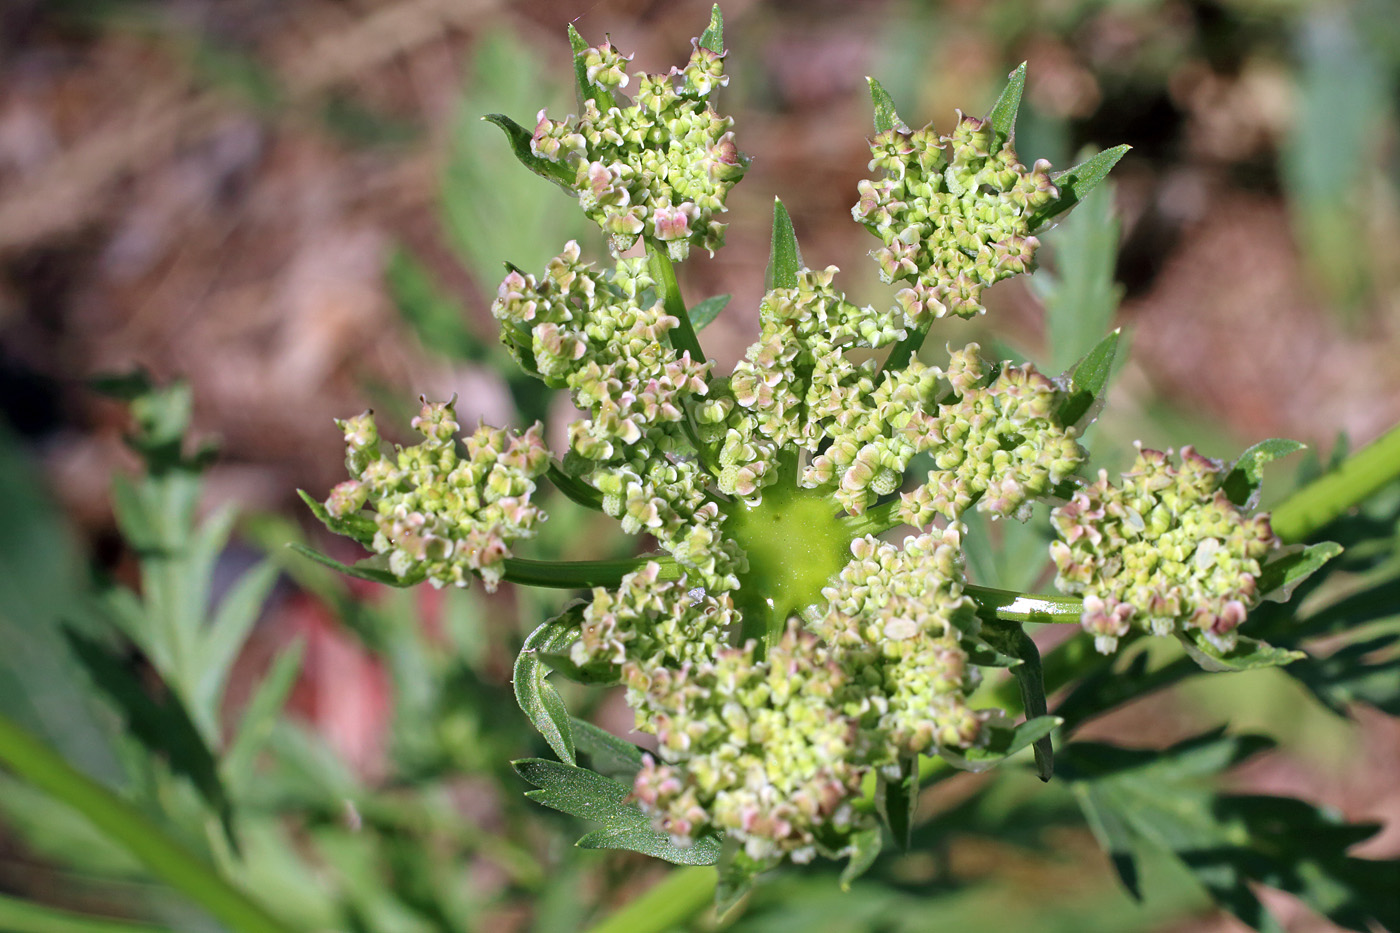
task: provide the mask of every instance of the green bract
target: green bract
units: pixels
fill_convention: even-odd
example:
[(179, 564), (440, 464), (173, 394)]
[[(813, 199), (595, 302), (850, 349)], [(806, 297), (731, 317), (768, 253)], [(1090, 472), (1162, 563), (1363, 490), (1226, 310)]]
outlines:
[[(980, 313), (983, 288), (1034, 267), (1037, 228), (1084, 197), (1123, 152), (1117, 149), (1055, 177), (1043, 161), (1026, 170), (1013, 147), (1023, 68), (986, 120), (961, 116), (951, 135), (905, 128), (877, 83), (872, 167), (884, 177), (861, 182), (853, 215), (884, 243), (874, 254), (886, 282), (905, 283), (885, 309), (853, 306), (835, 286), (836, 268), (805, 269), (785, 210), (776, 208), (769, 289), (759, 305), (760, 337), (727, 377), (704, 359), (672, 265), (693, 246), (719, 247), (725, 196), (746, 165), (708, 99), (724, 83), (718, 13), (684, 69), (639, 77), (630, 105), (614, 94), (629, 83), (624, 55), (574, 39), (581, 114), (554, 121), (541, 115), (532, 136), (497, 115), (523, 163), (568, 188), (608, 237), (612, 261), (595, 266), (573, 241), (539, 274), (511, 268), (492, 307), (506, 344), (527, 371), (570, 394), (586, 416), (569, 427), (567, 449), (551, 460), (535, 427), (521, 435), (482, 427), (458, 451), (451, 405), (427, 405), (415, 425), (427, 441), (386, 456), (368, 415), (345, 423), (352, 481), (335, 489), (325, 509), (332, 527), (369, 543), (403, 582), (525, 579), (510, 550), (544, 518), (531, 496), (545, 474), (571, 498), (617, 518), (628, 533), (651, 536), (662, 550), (626, 565), (528, 565), (531, 581), (592, 589), (586, 599), (530, 637), (516, 670), (525, 709), (571, 766), (570, 720), (542, 665), (584, 681), (623, 684), (639, 729), (656, 735), (657, 754), (642, 758), (631, 791), (661, 837), (638, 837), (634, 820), (618, 843), (672, 858), (689, 845), (707, 853), (724, 834), (741, 873), (822, 853), (869, 865), (878, 817), (904, 836), (921, 754), (980, 770), (1033, 743), (1042, 777), (1052, 768), (1039, 655), (1019, 624), (1058, 604), (968, 586), (962, 550), (968, 509), (1024, 521), (1037, 500), (1071, 500), (1055, 512), (1060, 586), (1084, 597), (1083, 622), (1106, 650), (1134, 623), (1158, 634), (1193, 628), (1218, 652), (1228, 652), (1273, 541), (1266, 517), (1249, 517), (1223, 494), (1221, 468), (1186, 451), (1182, 468), (1146, 450), (1122, 490), (1074, 477), (1087, 457), (1078, 440), (1104, 393), (1118, 339), (1113, 335), (1061, 378), (984, 358), (976, 343), (951, 352), (944, 366), (915, 357), (934, 319)], [(1030, 721), (1014, 726), (1004, 710), (972, 701), (984, 667), (1015, 667)], [(620, 791), (562, 769), (574, 813), (596, 783), (617, 811)], [(878, 537), (903, 524), (915, 530), (898, 544)], [(621, 256), (640, 239), (646, 256)], [(860, 794), (876, 785), (875, 807)]]

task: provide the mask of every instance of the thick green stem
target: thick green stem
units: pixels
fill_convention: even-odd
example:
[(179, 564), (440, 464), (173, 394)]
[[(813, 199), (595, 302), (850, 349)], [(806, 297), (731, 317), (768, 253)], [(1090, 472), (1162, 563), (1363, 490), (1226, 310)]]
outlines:
[(155, 875), (202, 906), (208, 913), (236, 933), (293, 933), (291, 929), (222, 877), (200, 857), (165, 834), (164, 830), (133, 806), (73, 768), (63, 758), (11, 720), (0, 714), (0, 762), (41, 790), (77, 810), (102, 833), (131, 852)]
[(1385, 485), (1400, 476), (1400, 425), (1396, 425), (1379, 438), (1346, 459), (1339, 466), (1293, 493), (1272, 511), (1271, 523), (1275, 534), (1286, 543), (1302, 542)]
[(895, 345), (880, 368), (880, 373), (904, 369), (918, 352), (927, 336), (933, 318), (929, 314), (922, 323), (916, 325), (908, 331), (906, 337)]
[(678, 579), (684, 574), (673, 558), (665, 555), (645, 555), (635, 558), (593, 561), (539, 561), (520, 558), (507, 558), (504, 563), (503, 580), (521, 585), (551, 588), (575, 589), (596, 587), (617, 587), (626, 574), (639, 570), (651, 561), (661, 565), (661, 579), (668, 580)]
[(100, 918), (25, 901), (0, 894), (0, 929), (13, 933), (173, 933), (168, 928), (148, 926), (144, 924)]
[(706, 359), (691, 321), (684, 301), (681, 295), (674, 267), (663, 245), (651, 238), (646, 238), (645, 245), (650, 269), (667, 314), (677, 318), (680, 323), (670, 334), (673, 346), (680, 350), (689, 352), (692, 360), (703, 363)]
[(1075, 596), (1027, 594), (972, 585), (968, 585), (963, 589), (977, 604), (978, 615), (984, 618), (1018, 622), (1059, 623), (1078, 623), (1082, 612), (1082, 600)]
[(550, 483), (571, 501), (590, 509), (602, 511), (603, 496), (594, 488), (567, 474), (557, 460), (551, 460), (547, 474)]
[(700, 913), (713, 902), (718, 876), (716, 869), (709, 867), (686, 867), (672, 870), (668, 875), (641, 895), (596, 925), (588, 929), (585, 933), (664, 933), (677, 927)]

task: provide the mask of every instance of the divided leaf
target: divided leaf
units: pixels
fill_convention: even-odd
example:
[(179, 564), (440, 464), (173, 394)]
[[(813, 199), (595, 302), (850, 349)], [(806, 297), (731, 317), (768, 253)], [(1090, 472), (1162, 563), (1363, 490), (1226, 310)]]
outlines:
[(592, 769), (609, 777), (632, 779), (643, 765), (644, 751), (636, 746), (589, 722), (576, 718), (570, 719), (576, 751), (589, 755)]
[(513, 680), (514, 692), (519, 705), (559, 758), (570, 765), (575, 763), (574, 747), (569, 715), (561, 696), (547, 680), (549, 669), (539, 655), (558, 653), (569, 647), (577, 638), (583, 606), (580, 602), (538, 627), (526, 638), (514, 665)]
[(602, 824), (602, 828), (584, 835), (575, 845), (590, 849), (623, 849), (648, 855), (681, 865), (712, 865), (720, 859), (720, 838), (712, 833), (699, 837), (688, 847), (677, 846), (667, 834), (654, 829), (648, 816), (637, 805), (626, 802), (632, 791), (629, 786), (590, 770), (544, 759), (523, 759), (512, 763), (519, 775), (538, 789), (526, 792), (527, 797), (541, 804), (579, 818)]
[(1373, 834), (1376, 827), (1349, 825), (1303, 801), (1292, 798), (1219, 794), (1213, 785), (1220, 773), (1270, 745), (1266, 738), (1227, 735), (1218, 731), (1191, 739), (1165, 750), (1120, 748), (1092, 743), (1074, 743), (1062, 752), (1062, 771), (1068, 772), (1075, 795), (1101, 845), (1110, 853), (1125, 885), (1136, 894), (1139, 862), (1150, 853), (1168, 853), (1180, 860), (1220, 905), (1255, 929), (1281, 929), (1264, 911), (1253, 889), (1262, 884), (1288, 892), (1344, 928), (1367, 929), (1377, 924), (1394, 930), (1400, 922), (1400, 901), (1393, 896), (1400, 861), (1363, 860), (1346, 855), (1347, 849)]
[(759, 860), (748, 856), (738, 844), (732, 841), (725, 844), (718, 868), (718, 879), (715, 898), (716, 919), (723, 922), (734, 907), (753, 889), (757, 876), (777, 864), (777, 860)]
[(1295, 589), (1326, 563), (1342, 552), (1343, 548), (1334, 542), (1321, 542), (1305, 547), (1284, 549), (1280, 554), (1262, 568), (1258, 584), (1258, 590), (1266, 600), (1279, 603), (1288, 602)]
[(1115, 164), (1132, 148), (1127, 145), (1120, 145), (1099, 153), (1071, 168), (1051, 175), (1051, 179), (1061, 192), (1059, 197), (1039, 210), (1031, 217), (1029, 225), (1032, 231), (1037, 231), (1055, 217), (1073, 208), (1101, 183)]
[(1254, 444), (1240, 456), (1224, 479), (1222, 487), (1230, 501), (1241, 508), (1252, 509), (1258, 504), (1262, 475), (1262, 469), (1265, 464), (1305, 448), (1304, 444), (1294, 440), (1274, 438)]
[(770, 291), (777, 288), (795, 288), (797, 284), (797, 272), (804, 267), (790, 216), (780, 200), (775, 198), (770, 257), (765, 276), (765, 288)]
[(978, 773), (988, 770), (1018, 752), (1047, 736), (1064, 721), (1058, 717), (1046, 715), (1027, 720), (1013, 727), (990, 723), (986, 727), (990, 735), (988, 745), (959, 752), (940, 750), (939, 755), (952, 766), (961, 770)]
[(871, 867), (883, 848), (883, 834), (879, 827), (871, 827), (852, 834), (848, 848), (849, 860), (840, 875), (840, 883), (843, 891), (848, 891), (855, 880), (866, 872)]
[(1352, 703), (1364, 703), (1393, 716), (1400, 716), (1400, 650), (1393, 634), (1385, 634), (1344, 645), (1326, 657), (1307, 656), (1289, 668), (1288, 673), (1304, 685), (1323, 703), (1339, 715), (1348, 716)]

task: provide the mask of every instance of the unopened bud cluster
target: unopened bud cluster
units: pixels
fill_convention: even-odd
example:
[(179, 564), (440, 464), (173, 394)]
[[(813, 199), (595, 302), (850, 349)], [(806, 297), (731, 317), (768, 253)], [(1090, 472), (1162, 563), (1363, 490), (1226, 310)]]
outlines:
[(734, 145), (731, 118), (718, 116), (706, 99), (729, 80), (723, 73), (723, 55), (696, 42), (688, 65), (667, 75), (638, 74), (637, 95), (630, 105), (618, 103), (616, 91), (630, 84), (625, 69), (630, 57), (621, 56), (608, 42), (583, 54), (584, 77), (589, 89), (581, 114), (553, 122), (540, 110), (531, 144), (534, 153), (574, 171), (572, 186), (586, 214), (601, 227), (615, 253), (622, 253), (643, 236), (665, 243), (672, 259), (685, 259), (692, 244), (712, 252), (723, 244), (724, 225), (717, 220), (730, 188), (743, 175), (748, 163)]
[(1232, 650), (1237, 640), (1236, 629), (1260, 597), (1257, 588), (1263, 558), (1278, 545), (1266, 514), (1249, 515), (1233, 503), (1221, 487), (1228, 472), (1223, 464), (1202, 456), (1189, 446), (1182, 448), (1179, 466), (1173, 464), (1171, 455), (1139, 446), (1137, 459), (1118, 487), (1109, 483), (1106, 472), (1101, 470), (1098, 481), (1078, 491), (1070, 502), (1051, 512), (1058, 538), (1051, 547), (1061, 590), (1084, 595), (1083, 627), (1094, 635), (1099, 651), (1111, 652), (1133, 627), (1158, 635), (1195, 634), (1223, 653)]
[(990, 122), (963, 115), (952, 133), (942, 137), (929, 126), (912, 132), (900, 125), (879, 134), (872, 140), (870, 169), (883, 171), (882, 179), (860, 181), (852, 216), (883, 241), (883, 247), (873, 252), (884, 282), (908, 282), (897, 298), (910, 317), (955, 315), (968, 318), (984, 311), (980, 295), (987, 286), (1015, 274), (1029, 271), (1039, 242), (1030, 232), (1035, 215), (1060, 194), (1049, 178), (1049, 163), (1039, 159), (1029, 171), (1018, 160), (1009, 140), (1002, 143)]
[(335, 487), (325, 505), (332, 518), (344, 519), (358, 514), (367, 506), (372, 512), (376, 531), (370, 548), (387, 557), (389, 570), (399, 577), (426, 580), (437, 586), (465, 586), (475, 572), (490, 590), (499, 582), (512, 541), (532, 536), (545, 515), (532, 501), (536, 479), (548, 469), (549, 455), (538, 424), (519, 434), (482, 425), (465, 440), (465, 457), (458, 453), (455, 402), (426, 402), (411, 424), (425, 438), (421, 444), (385, 451), (371, 412), (339, 422), (345, 436), (350, 480)]

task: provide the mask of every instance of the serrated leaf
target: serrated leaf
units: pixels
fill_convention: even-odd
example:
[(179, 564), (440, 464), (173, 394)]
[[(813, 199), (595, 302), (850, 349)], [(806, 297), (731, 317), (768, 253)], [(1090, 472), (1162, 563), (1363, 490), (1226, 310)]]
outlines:
[(1120, 145), (1094, 155), (1068, 170), (1052, 174), (1051, 179), (1060, 191), (1058, 198), (1039, 210), (1030, 218), (1029, 225), (1032, 231), (1036, 231), (1055, 217), (1071, 209), (1081, 201), (1102, 182), (1112, 168), (1132, 147), (1127, 145)]
[(1205, 671), (1215, 673), (1236, 672), (1287, 665), (1306, 656), (1304, 652), (1276, 647), (1264, 642), (1244, 636), (1237, 636), (1236, 647), (1227, 653), (1223, 653), (1204, 639), (1178, 633), (1178, 638), (1189, 656)]
[(723, 294), (710, 297), (699, 302), (688, 311), (692, 326), (697, 333), (710, 324), (723, 310), (731, 300), (732, 294)]
[(325, 505), (304, 490), (298, 488), (297, 493), (316, 518), (331, 531), (338, 535), (351, 538), (362, 545), (367, 546), (372, 542), (377, 532), (377, 526), (372, 518), (362, 513), (356, 513), (338, 518), (331, 515)]
[(357, 562), (353, 565), (348, 565), (315, 550), (299, 542), (290, 542), (288, 548), (325, 566), (355, 578), (399, 588), (407, 588), (422, 582), (426, 578), (426, 574), (420, 572), (407, 576), (399, 576), (388, 569), (387, 558), (383, 555), (377, 555)]
[(1342, 552), (1341, 545), (1331, 542), (1320, 542), (1300, 548), (1296, 546), (1283, 549), (1279, 554), (1262, 568), (1258, 582), (1258, 590), (1266, 600), (1283, 604), (1290, 599), (1295, 589), (1330, 560)]
[(991, 124), (996, 134), (998, 142), (1003, 144), (1009, 140), (1014, 140), (1016, 120), (1023, 92), (1027, 74), (1027, 63), (1023, 62), (1009, 76), (1008, 83), (986, 118)]
[(883, 834), (879, 827), (871, 827), (851, 835), (849, 847), (849, 858), (840, 875), (840, 883), (843, 891), (848, 891), (852, 883), (872, 866), (883, 848)]
[(1220, 794), (1214, 785), (1222, 772), (1271, 744), (1260, 737), (1227, 736), (1218, 730), (1165, 749), (1128, 749), (1078, 742), (1061, 751), (1061, 766), (1097, 836), (1132, 886), (1145, 855), (1164, 852), (1177, 857), (1220, 904), (1255, 929), (1280, 929), (1264, 911), (1253, 890), (1256, 885), (1270, 886), (1292, 894), (1339, 925), (1364, 930), (1377, 923), (1393, 930), (1400, 919), (1400, 899), (1393, 897), (1400, 862), (1358, 859), (1347, 855), (1347, 849), (1373, 834), (1376, 827), (1346, 824), (1303, 801), (1280, 797)]
[(790, 216), (781, 201), (775, 198), (770, 257), (765, 276), (765, 288), (770, 291), (777, 288), (795, 288), (797, 284), (797, 275), (803, 264)]
[(874, 111), (874, 126), (877, 133), (883, 133), (893, 129), (903, 133), (909, 132), (907, 125), (901, 120), (896, 111), (892, 97), (876, 79), (867, 77)]
[(504, 114), (487, 114), (480, 119), (499, 127), (504, 132), (513, 153), (521, 164), (534, 173), (555, 183), (572, 195), (574, 176), (562, 162), (555, 162), (536, 155), (530, 145), (533, 134)]
[(1305, 448), (1304, 444), (1295, 440), (1275, 438), (1263, 441), (1252, 446), (1242, 454), (1225, 477), (1222, 487), (1230, 501), (1241, 508), (1252, 509), (1258, 504), (1259, 492), (1262, 479), (1262, 469), (1265, 464)]
[[(990, 620), (984, 624), (984, 636), (994, 645), (1021, 662), (1011, 670), (1017, 681), (1027, 719), (1046, 717), (1048, 713), (1042, 664), (1038, 648), (1020, 623), (1000, 620)], [(1051, 737), (1047, 734), (1035, 740), (1033, 744), (1037, 773), (1042, 781), (1049, 781), (1053, 775), (1053, 749)]]
[(243, 574), (224, 596), (199, 646), (199, 660), (194, 667), (200, 674), (194, 687), (196, 703), (218, 711), (229, 673), (247, 639), (278, 576), (278, 570), (272, 562), (263, 562)]
[(518, 704), (558, 757), (571, 766), (576, 762), (569, 714), (561, 697), (547, 679), (549, 670), (540, 657), (540, 653), (556, 653), (571, 645), (578, 637), (583, 604), (576, 604), (534, 630), (526, 639), (515, 662), (512, 681)]
[(668, 835), (652, 828), (651, 820), (637, 805), (626, 802), (631, 793), (631, 787), (590, 770), (544, 759), (523, 759), (512, 763), (519, 775), (538, 789), (526, 793), (527, 797), (543, 805), (580, 818), (603, 824), (603, 828), (585, 835), (576, 844), (582, 848), (621, 849), (638, 852), (681, 865), (711, 865), (720, 860), (721, 838), (712, 834), (699, 837), (688, 848), (675, 845)]
[(905, 757), (900, 759), (900, 775), (893, 778), (886, 776), (883, 771), (878, 772), (875, 799), (877, 812), (895, 840), (903, 848), (908, 848), (912, 833), (914, 812), (917, 805), (919, 786), (919, 773), (917, 757)]
[(723, 35), (723, 19), (720, 7), (717, 3), (712, 6), (710, 22), (699, 38), (699, 46), (717, 54), (723, 54), (724, 50)]
[(940, 749), (939, 755), (955, 768), (975, 773), (986, 771), (1046, 736), (1063, 723), (1058, 716), (1039, 716), (1012, 727), (990, 724), (986, 727), (990, 737), (986, 745), (961, 752)]
[(642, 749), (585, 720), (571, 717), (571, 725), (576, 751), (589, 755), (592, 769), (609, 777), (625, 777), (630, 781), (642, 767), (644, 753)]
[(300, 672), (305, 644), (301, 639), (278, 654), (245, 707), (237, 731), (224, 756), (224, 769), (229, 784), (236, 797), (253, 776), (253, 767), (257, 754), (271, 735)]
[(1111, 376), (1122, 329), (1116, 329), (1097, 344), (1067, 373), (1069, 388), (1056, 413), (1057, 419), (1066, 426), (1086, 427), (1103, 403), (1106, 388)]

